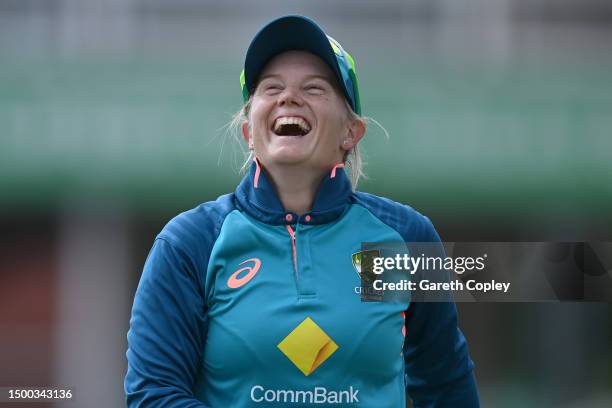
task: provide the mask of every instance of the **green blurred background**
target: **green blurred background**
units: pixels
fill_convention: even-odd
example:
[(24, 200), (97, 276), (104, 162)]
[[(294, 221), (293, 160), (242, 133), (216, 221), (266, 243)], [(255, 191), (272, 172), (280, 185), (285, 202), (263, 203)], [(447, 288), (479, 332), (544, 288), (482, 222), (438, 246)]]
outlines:
[[(388, 141), (376, 126), (371, 126), (363, 142), (368, 178), (359, 189), (406, 202), (431, 218), (445, 241), (612, 240), (612, 2), (601, 0), (319, 0), (286, 5), (283, 1), (127, 0), (0, 0), (0, 385), (71, 385), (79, 402), (64, 406), (121, 406), (125, 340), (132, 298), (151, 240), (171, 216), (236, 188), (241, 151), (222, 129), (241, 104), (238, 77), (246, 48), (255, 31), (273, 17), (297, 11), (315, 19), (356, 58), (364, 113), (380, 122), (390, 133)], [(460, 304), (460, 316), (476, 365), (484, 407), (608, 407), (612, 405), (612, 309), (609, 304)]]

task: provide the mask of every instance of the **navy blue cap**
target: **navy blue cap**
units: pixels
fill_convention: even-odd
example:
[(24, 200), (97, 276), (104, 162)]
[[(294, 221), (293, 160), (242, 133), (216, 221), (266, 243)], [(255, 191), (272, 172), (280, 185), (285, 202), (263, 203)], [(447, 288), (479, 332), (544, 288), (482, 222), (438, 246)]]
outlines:
[(245, 103), (256, 87), (258, 79), (265, 65), (275, 56), (281, 53), (292, 50), (304, 50), (318, 56), (329, 66), (336, 77), (348, 102), (355, 113), (361, 114), (361, 109), (354, 60), (350, 54), (344, 50), (338, 42), (328, 35), (312, 20), (306, 17), (298, 15), (289, 15), (273, 20), (261, 29), (254, 37), (246, 53), (244, 68), (239, 78)]

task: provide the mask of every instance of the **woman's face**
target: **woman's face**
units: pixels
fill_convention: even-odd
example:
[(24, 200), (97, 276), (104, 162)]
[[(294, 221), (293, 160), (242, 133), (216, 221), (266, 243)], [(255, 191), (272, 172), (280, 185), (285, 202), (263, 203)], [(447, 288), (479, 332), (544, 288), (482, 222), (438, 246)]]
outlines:
[(305, 51), (290, 51), (278, 55), (269, 62), (263, 70), (257, 87), (252, 98), (249, 119), (243, 126), (243, 134), (247, 142), (252, 144), (256, 156), (265, 166), (286, 165), (299, 165), (307, 169), (326, 171), (336, 164), (342, 162), (345, 152), (351, 149), (363, 135), (365, 128), (362, 121), (351, 119), (343, 95), (339, 89), (333, 71), (318, 57)]

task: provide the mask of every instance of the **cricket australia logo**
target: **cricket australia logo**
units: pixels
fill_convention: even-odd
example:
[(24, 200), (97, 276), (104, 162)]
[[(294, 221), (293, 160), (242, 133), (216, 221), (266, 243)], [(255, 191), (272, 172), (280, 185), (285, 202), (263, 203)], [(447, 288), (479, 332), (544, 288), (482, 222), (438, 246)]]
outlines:
[(353, 265), (359, 277), (366, 280), (373, 279), (374, 275), (373, 270), (373, 259), (380, 256), (380, 250), (364, 250), (352, 254), (351, 257)]
[(361, 295), (362, 300), (381, 300), (382, 295), (382, 291), (376, 291), (373, 287), (373, 283), (377, 278), (373, 271), (374, 258), (380, 257), (381, 255), (380, 250), (375, 249), (373, 250), (365, 250), (354, 253), (351, 256), (352, 263), (358, 276), (361, 278), (361, 285), (355, 288), (355, 293)]

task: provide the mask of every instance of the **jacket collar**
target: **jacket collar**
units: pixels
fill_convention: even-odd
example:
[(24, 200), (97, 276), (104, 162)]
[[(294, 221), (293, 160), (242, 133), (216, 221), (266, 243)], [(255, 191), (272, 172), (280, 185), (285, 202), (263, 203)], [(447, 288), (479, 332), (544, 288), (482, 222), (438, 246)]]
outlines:
[(351, 184), (344, 170), (342, 165), (337, 165), (323, 178), (314, 200), (312, 210), (300, 216), (284, 209), (278, 196), (264, 169), (255, 160), (252, 164), (249, 172), (243, 179), (236, 189), (235, 194), (239, 208), (260, 221), (271, 224), (280, 225), (293, 224), (297, 222), (301, 224), (319, 224), (328, 223), (339, 217), (346, 209), (349, 204), (352, 193)]

